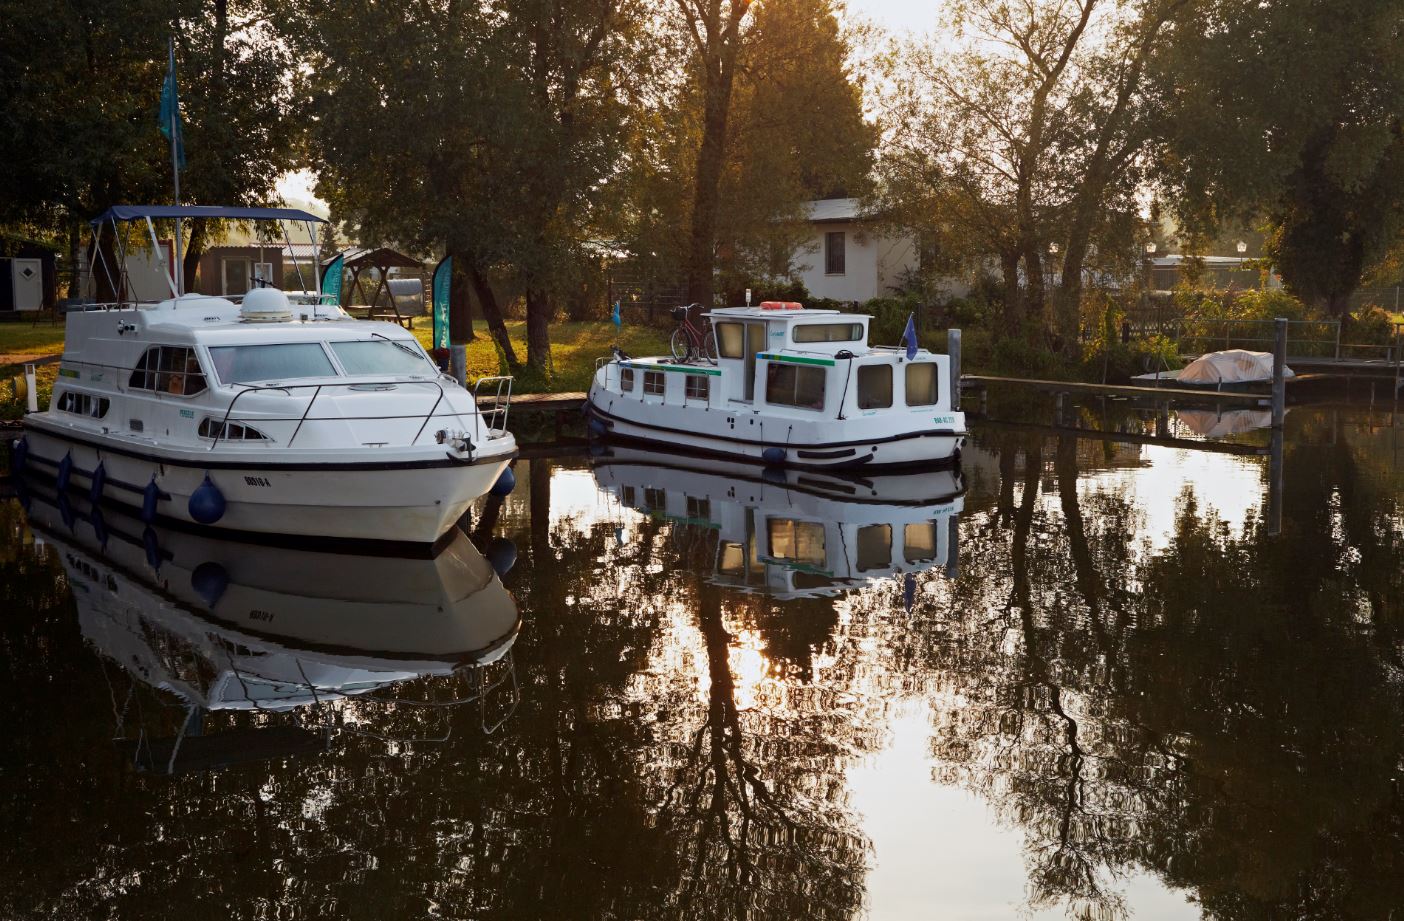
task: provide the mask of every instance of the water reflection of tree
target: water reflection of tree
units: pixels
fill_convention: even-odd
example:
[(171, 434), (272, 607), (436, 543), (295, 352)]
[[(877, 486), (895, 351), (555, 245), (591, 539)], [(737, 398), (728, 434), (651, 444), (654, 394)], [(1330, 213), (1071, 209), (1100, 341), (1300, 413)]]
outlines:
[[(940, 777), (975, 788), (1026, 835), (1032, 903), (1065, 902), (1077, 916), (1119, 912), (1112, 875), (1140, 867), (1193, 891), (1215, 917), (1381, 917), (1404, 899), (1398, 764), (1404, 752), (1396, 628), (1401, 549), (1397, 500), (1379, 491), (1330, 445), (1298, 449), (1288, 462), (1305, 474), (1287, 482), (1287, 532), (1274, 542), (1253, 515), (1237, 535), (1185, 495), (1168, 546), (1159, 551), (1133, 544), (1135, 513), (1114, 488), (1079, 489), (1076, 442), (1055, 442), (1051, 469), (1045, 469), (1046, 442), (1012, 437), (997, 443), (1002, 486), (994, 509), (968, 519), (963, 527), (965, 572), (955, 589), (951, 613), (926, 612), (931, 631), (900, 653), (963, 698), (963, 707), (937, 708), (933, 745)], [(1044, 482), (1058, 493), (1040, 502)]]

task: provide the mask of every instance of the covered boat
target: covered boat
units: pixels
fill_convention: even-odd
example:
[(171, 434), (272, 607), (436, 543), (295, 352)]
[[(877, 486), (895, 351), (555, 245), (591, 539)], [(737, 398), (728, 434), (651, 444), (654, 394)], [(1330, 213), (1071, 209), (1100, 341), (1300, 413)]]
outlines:
[[(1258, 383), (1271, 383), (1273, 376), (1273, 354), (1269, 352), (1253, 351), (1241, 349), (1231, 349), (1206, 354), (1199, 357), (1178, 372), (1176, 384), (1220, 388), (1228, 386)], [(1295, 376), (1291, 368), (1284, 368), (1284, 377), (1289, 378)]]
[(756, 306), (709, 311), (718, 358), (680, 361), (670, 357), (630, 358), (621, 354), (599, 363), (586, 404), (592, 433), (610, 438), (646, 442), (692, 453), (767, 465), (833, 469), (922, 468), (955, 462), (966, 435), (965, 415), (953, 408), (954, 386), (949, 358), (917, 347), (877, 347), (868, 345), (869, 315), (803, 308), (798, 304), (769, 302)]

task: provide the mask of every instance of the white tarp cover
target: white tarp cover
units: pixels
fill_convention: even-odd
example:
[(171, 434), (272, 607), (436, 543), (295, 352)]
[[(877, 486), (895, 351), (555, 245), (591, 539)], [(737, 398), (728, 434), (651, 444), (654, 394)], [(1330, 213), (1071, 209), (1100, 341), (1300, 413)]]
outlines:
[[(1235, 349), (1208, 353), (1193, 361), (1178, 373), (1177, 381), (1181, 383), (1212, 385), (1268, 381), (1272, 379), (1273, 353)], [(1292, 377), (1293, 373), (1290, 368), (1284, 368), (1284, 377)]]
[(1237, 409), (1224, 411), (1204, 410), (1177, 410), (1176, 416), (1192, 433), (1206, 437), (1221, 437), (1240, 434), (1270, 427), (1272, 423), (1271, 412), (1266, 410), (1253, 410)]

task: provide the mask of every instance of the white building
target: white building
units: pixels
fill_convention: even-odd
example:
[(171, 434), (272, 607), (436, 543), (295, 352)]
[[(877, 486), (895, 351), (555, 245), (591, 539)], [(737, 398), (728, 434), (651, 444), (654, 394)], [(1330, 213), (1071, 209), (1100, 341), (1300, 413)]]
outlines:
[(902, 280), (903, 273), (918, 267), (919, 255), (915, 241), (910, 235), (890, 236), (881, 231), (870, 213), (864, 212), (860, 199), (844, 198), (808, 202), (810, 232), (808, 241), (796, 252), (794, 260), (797, 275), (811, 295), (840, 301), (863, 302), (873, 298), (893, 295)]

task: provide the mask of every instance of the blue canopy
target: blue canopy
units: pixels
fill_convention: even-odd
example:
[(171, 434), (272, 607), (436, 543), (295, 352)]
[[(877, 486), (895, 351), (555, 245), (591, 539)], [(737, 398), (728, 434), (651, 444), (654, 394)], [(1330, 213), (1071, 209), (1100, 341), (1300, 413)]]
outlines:
[(194, 205), (173, 206), (165, 205), (115, 205), (89, 223), (95, 225), (109, 221), (128, 221), (146, 219), (178, 219), (209, 218), (239, 220), (258, 220), (299, 221), (325, 223), (324, 219), (300, 209), (214, 206)]

